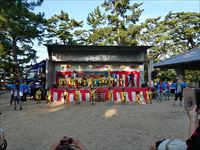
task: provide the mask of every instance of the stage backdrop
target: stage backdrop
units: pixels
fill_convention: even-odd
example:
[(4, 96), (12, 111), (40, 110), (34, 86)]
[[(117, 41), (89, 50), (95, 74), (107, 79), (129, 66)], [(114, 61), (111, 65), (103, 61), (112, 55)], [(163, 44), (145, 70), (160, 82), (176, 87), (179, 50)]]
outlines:
[(67, 79), (68, 76), (74, 76), (84, 74), (91, 75), (89, 74), (95, 75), (93, 74), (98, 75), (98, 74), (115, 76), (118, 78), (123, 78), (125, 82), (125, 86), (129, 85), (128, 84), (129, 79), (128, 76), (131, 72), (135, 75), (134, 78), (136, 85), (137, 86), (139, 87), (144, 78), (143, 75), (144, 77), (143, 71), (144, 73), (144, 66), (142, 65), (133, 65), (129, 64), (125, 65), (117, 64), (111, 64), (107, 65), (97, 64), (55, 64), (56, 80), (57, 83), (59, 80), (60, 74), (64, 75)]

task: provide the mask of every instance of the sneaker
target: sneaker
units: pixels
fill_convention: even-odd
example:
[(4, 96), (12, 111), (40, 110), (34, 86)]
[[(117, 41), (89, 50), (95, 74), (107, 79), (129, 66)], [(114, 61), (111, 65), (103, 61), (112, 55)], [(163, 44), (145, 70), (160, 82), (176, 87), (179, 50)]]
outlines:
[(20, 110), (22, 110), (22, 107), (20, 107)]

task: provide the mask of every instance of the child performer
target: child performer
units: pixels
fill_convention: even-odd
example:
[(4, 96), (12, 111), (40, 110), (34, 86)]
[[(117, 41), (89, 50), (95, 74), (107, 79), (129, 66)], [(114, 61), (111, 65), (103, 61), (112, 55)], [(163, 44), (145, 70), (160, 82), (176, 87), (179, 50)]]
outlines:
[(67, 80), (67, 84), (68, 88), (71, 88), (72, 87), (71, 82), (71, 76), (68, 76)]
[(47, 99), (46, 103), (51, 103), (51, 93), (49, 89), (47, 90), (46, 101)]
[(138, 104), (138, 105), (142, 104), (141, 97), (140, 96), (140, 92), (138, 90), (136, 93), (136, 104)]
[(93, 78), (91, 76), (88, 80), (88, 87), (93, 87)]
[(111, 87), (113, 86), (113, 78), (112, 77), (108, 77), (108, 86)]
[(63, 94), (64, 101), (64, 105), (65, 103), (68, 104), (69, 103), (69, 99), (68, 95), (69, 97), (68, 89), (66, 89)]
[(111, 87), (109, 87), (108, 95), (108, 99), (111, 103), (113, 99), (113, 91)]
[(39, 88), (36, 92), (35, 96), (37, 103), (37, 104), (41, 103), (41, 95), (42, 93), (40, 89)]
[(103, 81), (102, 77), (102, 75), (99, 79), (99, 87), (102, 87), (103, 82), (102, 79)]
[(75, 104), (80, 104), (80, 91), (78, 87), (76, 91)]
[(143, 94), (143, 92), (141, 91), (138, 93), (140, 94), (140, 98), (141, 104), (146, 104)]
[(120, 82), (119, 86), (122, 87), (124, 86), (124, 81), (122, 77), (120, 77), (119, 82)]
[(90, 93), (90, 97), (91, 105), (95, 105), (95, 89), (93, 88), (91, 88)]
[(122, 104), (125, 104), (126, 102), (126, 96), (125, 89), (123, 87), (121, 94), (121, 98)]
[(59, 88), (62, 88), (63, 81), (62, 78), (59, 78)]
[(152, 92), (150, 88), (149, 87), (148, 91), (146, 91), (147, 102), (151, 104), (152, 104)]

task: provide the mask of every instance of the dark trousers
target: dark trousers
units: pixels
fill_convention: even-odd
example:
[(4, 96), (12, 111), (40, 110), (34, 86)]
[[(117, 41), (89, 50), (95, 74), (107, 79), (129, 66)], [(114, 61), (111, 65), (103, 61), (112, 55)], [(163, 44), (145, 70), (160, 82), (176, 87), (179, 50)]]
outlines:
[(22, 101), (26, 101), (26, 93), (24, 92), (22, 97)]
[(179, 102), (180, 101), (182, 101), (182, 96), (183, 98), (182, 92), (178, 92), (180, 93), (175, 93), (175, 101), (177, 101), (179, 97)]
[(133, 88), (135, 85), (134, 80), (132, 79), (130, 79), (128, 85), (129, 87), (130, 83)]
[(14, 94), (11, 95), (10, 104), (12, 105), (14, 98)]

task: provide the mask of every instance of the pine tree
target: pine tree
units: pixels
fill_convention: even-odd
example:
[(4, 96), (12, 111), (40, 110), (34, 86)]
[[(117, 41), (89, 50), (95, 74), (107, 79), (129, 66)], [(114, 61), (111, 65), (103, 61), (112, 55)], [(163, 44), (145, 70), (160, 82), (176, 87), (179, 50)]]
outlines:
[[(130, 0), (105, 0), (103, 4), (101, 5), (101, 9), (98, 7), (93, 10), (88, 16), (87, 20), (90, 27), (88, 39), (90, 44), (97, 45), (138, 45), (136, 37), (140, 30), (139, 26), (135, 24), (139, 21), (140, 14), (144, 11), (139, 8), (142, 4), (142, 3), (138, 4), (136, 3), (132, 4), (131, 5)], [(102, 12), (103, 10), (104, 8), (104, 12)]]
[(1, 32), (0, 37), (0, 48), (1, 54), (0, 52), (1, 57), (2, 65), (0, 66), (2, 70), (6, 70), (10, 73), (15, 77), (15, 79), (19, 80), (19, 77), (22, 76), (21, 72), (22, 72), (21, 68), (23, 64), (27, 63), (28, 62), (36, 57), (36, 51), (32, 48), (33, 44), (33, 40), (38, 39), (39, 41), (43, 40), (40, 38), (42, 37), (43, 29), (42, 22), (43, 24), (43, 14), (39, 13), (40, 14), (36, 14), (33, 12), (34, 8), (39, 6), (42, 4), (43, 0), (39, 0), (35, 2), (29, 2), (26, 0), (10, 0), (6, 1), (4, 0), (0, 0), (1, 11), (0, 12), (0, 28)]
[(75, 28), (80, 27), (82, 27), (82, 21), (79, 22), (73, 19), (70, 19), (68, 13), (63, 11), (61, 11), (59, 15), (55, 15), (50, 18), (51, 19), (47, 19), (46, 24), (46, 28), (47, 32), (46, 36), (47, 40), (46, 42), (49, 44), (52, 44), (56, 42), (52, 40), (54, 39), (55, 40), (59, 39), (61, 43), (65, 45), (68, 44), (75, 44), (74, 33), (72, 32)]

